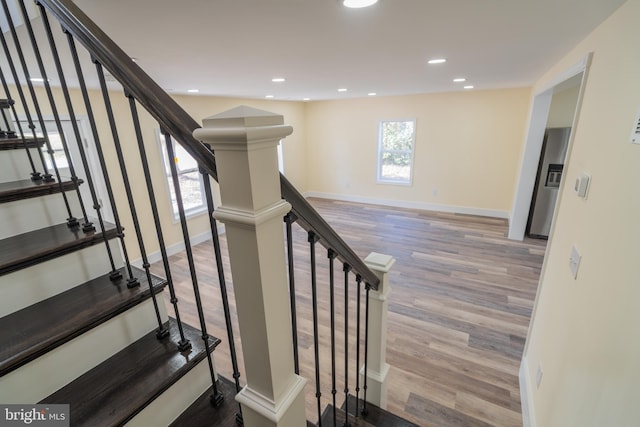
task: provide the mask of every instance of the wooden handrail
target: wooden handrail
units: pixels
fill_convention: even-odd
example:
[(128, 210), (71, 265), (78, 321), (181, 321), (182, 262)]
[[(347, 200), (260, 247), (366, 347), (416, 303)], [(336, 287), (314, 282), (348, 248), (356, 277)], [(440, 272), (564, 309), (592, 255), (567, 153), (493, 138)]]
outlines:
[[(193, 131), (201, 126), (147, 74), (71, 0), (38, 0), (59, 22), (66, 31), (88, 50), (92, 57), (111, 73), (123, 86), (128, 95), (133, 96), (190, 155), (198, 162), (199, 166), (217, 180), (215, 157), (209, 148), (192, 136)], [(334, 230), (281, 173), (281, 183), (282, 197), (292, 205), (292, 211), (298, 218), (299, 223), (306, 231), (314, 231), (319, 237), (322, 245), (335, 251), (341, 261), (348, 264), (374, 289), (378, 288), (379, 280), (376, 276)]]

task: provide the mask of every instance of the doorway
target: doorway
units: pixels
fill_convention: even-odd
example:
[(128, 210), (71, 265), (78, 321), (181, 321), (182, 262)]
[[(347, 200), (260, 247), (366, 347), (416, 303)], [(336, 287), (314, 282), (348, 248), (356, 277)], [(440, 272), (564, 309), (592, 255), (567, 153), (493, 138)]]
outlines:
[(555, 210), (555, 206), (561, 184), (564, 180), (563, 171), (566, 160), (567, 149), (577, 105), (583, 73), (577, 75), (554, 87), (542, 145), (532, 199), (531, 200), (526, 230), (526, 236), (535, 238), (548, 239)]
[[(527, 230), (538, 172), (545, 132), (549, 125), (549, 120), (554, 94), (559, 94), (578, 85), (578, 94), (571, 116), (571, 128), (573, 128), (579, 114), (580, 104), (584, 89), (588, 69), (591, 59), (591, 53), (579, 63), (569, 69), (549, 85), (541, 90), (534, 96), (520, 170), (520, 174), (513, 203), (509, 225), (508, 239), (523, 241)], [(569, 160), (573, 135), (571, 134), (566, 152), (565, 161)], [(555, 206), (551, 215), (555, 215)]]

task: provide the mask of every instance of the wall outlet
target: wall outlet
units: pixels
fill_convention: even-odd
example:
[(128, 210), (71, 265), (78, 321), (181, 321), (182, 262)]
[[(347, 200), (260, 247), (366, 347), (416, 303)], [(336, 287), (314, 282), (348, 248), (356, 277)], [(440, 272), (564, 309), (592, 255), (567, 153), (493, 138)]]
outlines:
[(539, 363), (537, 368), (536, 379), (536, 387), (539, 388), (542, 380), (543, 375), (543, 371), (540, 363)]

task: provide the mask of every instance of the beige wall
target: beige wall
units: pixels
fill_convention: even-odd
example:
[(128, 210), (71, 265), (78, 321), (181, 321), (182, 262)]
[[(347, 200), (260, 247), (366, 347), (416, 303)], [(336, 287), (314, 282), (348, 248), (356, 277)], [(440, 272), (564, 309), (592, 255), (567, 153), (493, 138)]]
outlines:
[[(521, 152), (530, 97), (530, 89), (507, 89), (466, 92), (315, 102), (307, 105), (306, 128), (308, 176), (307, 183), (309, 192), (348, 198), (354, 198), (427, 208), (467, 208), (475, 212), (506, 216), (511, 207), (519, 157)], [(376, 184), (377, 149), (379, 121), (385, 119), (412, 119), (417, 119), (413, 182), (411, 186)]]
[[(593, 61), (588, 73), (584, 97), (566, 174), (567, 178), (561, 191), (556, 222), (552, 232), (531, 328), (525, 352), (523, 368), (531, 393), (531, 410), (539, 427), (638, 426), (640, 422), (639, 388), (640, 378), (640, 342), (637, 328), (640, 323), (640, 224), (640, 146), (629, 143), (633, 121), (640, 105), (640, 57), (638, 53), (640, 0), (630, 0), (541, 78), (536, 87), (543, 88), (557, 76), (593, 51)], [(571, 187), (576, 176), (583, 171), (593, 176), (587, 200), (576, 197)], [(574, 243), (583, 256), (576, 281), (569, 275), (568, 258)], [(539, 363), (544, 373), (540, 388), (535, 387), (535, 378)]]
[(547, 125), (548, 128), (564, 127), (572, 127), (574, 116), (579, 93), (580, 87), (579, 85), (553, 94), (551, 102)]

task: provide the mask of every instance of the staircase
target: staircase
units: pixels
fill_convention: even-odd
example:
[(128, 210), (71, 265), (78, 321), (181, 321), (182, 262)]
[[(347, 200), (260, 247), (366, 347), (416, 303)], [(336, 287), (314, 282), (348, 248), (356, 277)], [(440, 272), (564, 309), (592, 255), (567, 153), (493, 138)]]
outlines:
[[(0, 373), (0, 404), (69, 405), (72, 426), (228, 426), (244, 423), (262, 427), (269, 417), (279, 426), (278, 416), (260, 414), (262, 404), (280, 412), (282, 405), (255, 392), (256, 378), (247, 377), (246, 386), (241, 388), (233, 330), (215, 217), (224, 219), (228, 231), (252, 216), (223, 206), (215, 213), (209, 178), (218, 179), (218, 168), (211, 147), (191, 135), (200, 126), (185, 112), (69, 0), (39, 0), (35, 19), (23, 0), (0, 0), (8, 28), (1, 28), (0, 35), (5, 62), (0, 62), (0, 78), (6, 99), (0, 99)], [(367, 360), (384, 368), (384, 356), (368, 354), (368, 337), (385, 337), (380, 331), (369, 332), (369, 293), (381, 286), (381, 280), (313, 209), (289, 182), (275, 172), (274, 178), (252, 178), (272, 184), (270, 191), (255, 194), (274, 196), (273, 209), (262, 212), (256, 228), (269, 216), (276, 234), (282, 230), (282, 215), (286, 219), (288, 260), (280, 263), (282, 275), (268, 278), (267, 283), (286, 282), (285, 264), (289, 264), (289, 289), (280, 289), (280, 301), (267, 294), (271, 307), (253, 307), (257, 311), (279, 305), (278, 322), (271, 323), (271, 314), (253, 325), (267, 328), (255, 336), (259, 342), (275, 339), (270, 330), (291, 329), (253, 354), (245, 349), (245, 365), (260, 373), (262, 350), (267, 348), (273, 361), (284, 360), (275, 382), (290, 374), (297, 401), (296, 421), (304, 411), (304, 383), (298, 367), (292, 224), (307, 232), (310, 245), (313, 299), (317, 413), (311, 416), (321, 426), (343, 425), (346, 418), (351, 425), (412, 426), (374, 405), (360, 400), (359, 374), (363, 359), (363, 399), (367, 396), (367, 378), (380, 379), (379, 370), (369, 373)], [(171, 140), (178, 142), (198, 163), (206, 197), (234, 380), (218, 377), (211, 354), (222, 341), (206, 333), (206, 317), (212, 310), (202, 304)], [(138, 107), (157, 122), (165, 139), (193, 293), (190, 309), (198, 312), (199, 326), (183, 324), (173, 283), (159, 209), (153, 187), (159, 185), (147, 157)], [(349, 374), (343, 386), (336, 385), (334, 317), (334, 261), (344, 272), (344, 305), (359, 307), (351, 328), (357, 331), (357, 342), (345, 335), (344, 347), (355, 347), (355, 397), (349, 396), (341, 408), (335, 400), (338, 388), (348, 394)], [(319, 368), (318, 310), (331, 310), (332, 404), (322, 398)], [(315, 244), (325, 246), (331, 266), (331, 308), (317, 306)], [(132, 120), (121, 126), (122, 109), (115, 114), (104, 72), (112, 74), (124, 89), (126, 106)], [(81, 137), (76, 114), (87, 116), (99, 171), (92, 170), (85, 139)], [(58, 51), (60, 44), (68, 43), (68, 60), (75, 69), (78, 87), (70, 90)], [(166, 274), (162, 278), (150, 273), (149, 247), (157, 248)], [(149, 197), (143, 204), (132, 188), (129, 173), (137, 174)], [(89, 91), (84, 74), (93, 65), (100, 95)], [(58, 133), (46, 131), (43, 109), (53, 117)], [(242, 107), (262, 124), (277, 118)], [(240, 287), (245, 272), (261, 268), (234, 269), (235, 286)], [(42, 75), (44, 88), (35, 89), (30, 75)], [(53, 34), (50, 19), (58, 20), (65, 32)], [(67, 117), (73, 130), (64, 133), (60, 116)], [(244, 329), (243, 347), (257, 329)], [(46, 39), (51, 55), (46, 61), (41, 54)], [(78, 55), (76, 41), (87, 49), (90, 55)], [(60, 86), (52, 89), (47, 72), (58, 80)], [(173, 307), (171, 315), (166, 312), (164, 292)], [(153, 232), (143, 231), (143, 224), (153, 220)], [(97, 123), (108, 124), (109, 139)], [(264, 245), (257, 245), (258, 252), (273, 253)], [(281, 250), (285, 243), (279, 235), (275, 247)], [(107, 138), (113, 158), (106, 160)], [(251, 301), (259, 294), (250, 292), (243, 302)], [(253, 323), (252, 314), (237, 317)], [(93, 111), (98, 101), (101, 105), (100, 115)], [(229, 111), (218, 119), (227, 123)], [(352, 361), (345, 352), (345, 366)], [(242, 198), (252, 192), (238, 191)], [(236, 292), (238, 307), (243, 303)]]
[[(143, 270), (131, 266), (137, 284), (130, 287), (115, 225), (104, 222), (104, 229), (84, 232), (81, 224), (68, 226), (60, 192), (66, 192), (70, 201), (77, 185), (71, 180), (47, 182), (28, 179), (29, 167), (21, 138), (11, 135), (4, 128), (0, 140), (0, 166), (4, 173), (0, 189), (0, 213), (3, 225), (0, 243), (0, 343), (0, 403), (20, 403), (69, 404), (72, 425), (100, 426), (127, 425), (167, 425), (210, 385), (206, 357), (221, 341), (210, 336), (206, 347), (198, 330), (187, 325), (183, 326), (191, 347), (181, 352), (175, 344), (180, 340), (175, 319), (167, 316), (161, 295), (167, 284), (166, 279), (151, 276), (151, 284)], [(157, 296), (156, 300), (164, 327), (170, 331), (170, 335), (158, 339), (152, 294)], [(117, 274), (112, 271), (106, 255), (105, 242), (111, 247)], [(44, 140), (26, 139), (27, 147), (33, 151), (44, 144)], [(10, 176), (7, 171), (14, 167), (23, 172)]]

